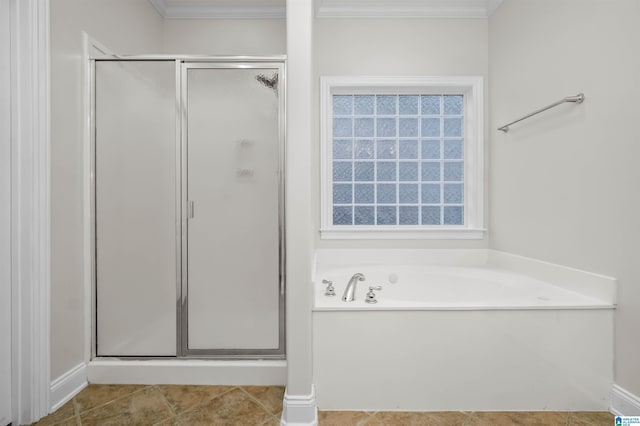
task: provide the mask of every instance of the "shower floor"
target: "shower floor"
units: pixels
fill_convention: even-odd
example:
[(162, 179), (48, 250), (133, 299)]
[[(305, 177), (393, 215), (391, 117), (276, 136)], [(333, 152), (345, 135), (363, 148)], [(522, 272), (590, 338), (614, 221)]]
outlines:
[[(280, 424), (284, 387), (270, 386), (240, 386), (124, 385), (90, 385), (61, 408), (35, 424), (41, 426), (66, 425), (188, 425), (260, 425), (275, 426)], [(390, 426), (429, 425), (484, 426), (510, 425), (589, 426), (609, 426), (613, 424), (614, 415), (606, 412), (394, 412), (320, 411), (319, 416), (319, 425), (354, 426)]]

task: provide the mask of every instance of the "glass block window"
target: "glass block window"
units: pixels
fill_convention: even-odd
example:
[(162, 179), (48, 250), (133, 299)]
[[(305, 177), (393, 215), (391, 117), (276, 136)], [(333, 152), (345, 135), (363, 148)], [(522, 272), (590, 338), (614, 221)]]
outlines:
[[(386, 85), (379, 90), (372, 90), (371, 85), (348, 87), (338, 84), (334, 91), (324, 78), (323, 83), (323, 157), (324, 168), (323, 189), (323, 231), (357, 230), (398, 230), (477, 229), (482, 219), (482, 160), (481, 133), (478, 128), (479, 85), (477, 80), (466, 85), (439, 87), (435, 85), (408, 87), (390, 87)], [(358, 77), (345, 77), (349, 81), (355, 81)]]
[(459, 94), (430, 94), (424, 95), (404, 94), (334, 94), (331, 99), (332, 109), (332, 207), (333, 213), (332, 224), (337, 226), (410, 225), (464, 225), (464, 96)]

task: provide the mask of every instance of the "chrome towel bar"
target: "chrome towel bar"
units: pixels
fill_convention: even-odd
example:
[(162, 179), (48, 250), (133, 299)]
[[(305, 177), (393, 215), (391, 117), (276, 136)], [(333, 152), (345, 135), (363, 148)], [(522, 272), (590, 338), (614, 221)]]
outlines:
[(579, 93), (578, 95), (566, 97), (545, 107), (535, 111), (522, 117), (503, 126), (497, 129), (506, 133), (511, 125), (519, 122), (559, 105), (566, 102), (570, 102), (579, 104), (583, 102), (585, 98), (584, 93)]

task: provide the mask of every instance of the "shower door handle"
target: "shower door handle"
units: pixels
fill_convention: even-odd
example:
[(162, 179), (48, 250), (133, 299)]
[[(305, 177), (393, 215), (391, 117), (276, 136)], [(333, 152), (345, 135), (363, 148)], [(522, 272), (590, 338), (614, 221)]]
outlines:
[(194, 201), (188, 201), (188, 210), (187, 214), (189, 219), (193, 219), (194, 217)]

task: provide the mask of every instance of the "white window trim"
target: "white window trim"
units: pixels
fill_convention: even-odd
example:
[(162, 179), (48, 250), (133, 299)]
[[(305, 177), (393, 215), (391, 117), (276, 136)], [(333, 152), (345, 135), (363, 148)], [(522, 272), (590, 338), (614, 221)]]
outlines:
[[(321, 81), (320, 97), (321, 131), (321, 223), (320, 234), (322, 239), (480, 239), (484, 237), (484, 149), (484, 121), (483, 76), (473, 76), (384, 77), (362, 76), (322, 76)], [(332, 95), (341, 93), (444, 94), (465, 94), (464, 191), (465, 203), (464, 220), (465, 225), (459, 226), (343, 226), (332, 225), (332, 212), (333, 198), (331, 173), (332, 151)]]

